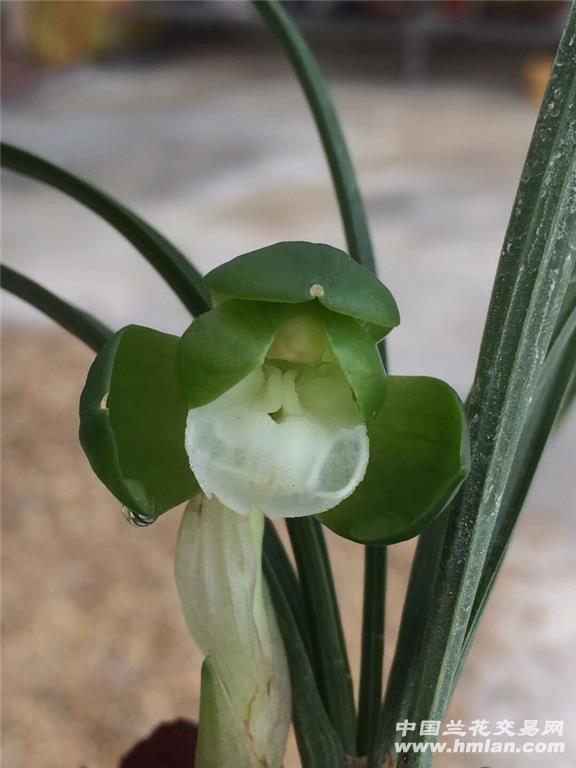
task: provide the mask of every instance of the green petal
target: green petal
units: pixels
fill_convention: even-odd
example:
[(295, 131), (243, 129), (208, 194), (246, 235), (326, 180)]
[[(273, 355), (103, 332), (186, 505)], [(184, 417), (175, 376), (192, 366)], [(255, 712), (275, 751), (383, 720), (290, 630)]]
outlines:
[(382, 405), (385, 396), (386, 374), (374, 340), (365, 332), (355, 320), (332, 312), (322, 311), (320, 317), (332, 351), (354, 394), (363, 421), (367, 422), (375, 416)]
[(178, 353), (180, 375), (189, 408), (202, 406), (221, 396), (265, 362), (267, 354), (282, 324), (296, 317), (307, 316), (317, 319), (324, 329), (329, 344), (354, 394), (363, 420), (367, 421), (374, 416), (382, 404), (386, 376), (374, 341), (355, 320), (310, 303), (286, 304), (253, 301), (229, 300), (197, 318), (182, 337)]
[(190, 469), (184, 446), (186, 410), (176, 373), (177, 337), (139, 326), (129, 326), (114, 335), (99, 353), (90, 370), (80, 403), (80, 442), (96, 474), (114, 495), (133, 512), (146, 519), (154, 519), (167, 510), (191, 498), (199, 488)]
[(184, 334), (178, 347), (178, 367), (189, 409), (195, 408), (210, 402), (237, 384), (256, 368), (264, 363), (268, 351), (280, 326), (288, 318), (283, 307), (259, 302), (230, 301), (198, 317)]
[(333, 509), (318, 516), (321, 522), (341, 536), (365, 544), (389, 544), (405, 540), (417, 535), (439, 514), (454, 495), (468, 473), (470, 461), (467, 425), (462, 404), (455, 392), (441, 380), (425, 377), (404, 377), (388, 376), (384, 403), (377, 416), (368, 426), (370, 445), (370, 459), (365, 477), (352, 496)]
[(284, 242), (244, 254), (217, 268), (206, 276), (205, 282), (216, 299), (236, 299), (291, 303), (309, 302), (315, 299), (332, 311), (352, 317), (365, 324), (376, 341), (400, 323), (397, 304), (390, 292), (373, 274), (350, 258), (347, 254), (340, 250), (327, 245), (304, 242)]

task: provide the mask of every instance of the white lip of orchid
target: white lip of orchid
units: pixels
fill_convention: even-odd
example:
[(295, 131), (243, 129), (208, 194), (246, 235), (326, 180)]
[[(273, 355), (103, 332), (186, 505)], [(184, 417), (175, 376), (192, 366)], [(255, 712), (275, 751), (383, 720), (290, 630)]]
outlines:
[(332, 508), (353, 493), (365, 474), (369, 453), (369, 443), (366, 428), (361, 422), (349, 387), (337, 365), (332, 363), (289, 367), (285, 362), (278, 365), (266, 363), (220, 397), (208, 404), (188, 411), (185, 443), (191, 467), (204, 493), (210, 497), (214, 494), (224, 505), (241, 514), (260, 511), (270, 518), (303, 516), (321, 513)]

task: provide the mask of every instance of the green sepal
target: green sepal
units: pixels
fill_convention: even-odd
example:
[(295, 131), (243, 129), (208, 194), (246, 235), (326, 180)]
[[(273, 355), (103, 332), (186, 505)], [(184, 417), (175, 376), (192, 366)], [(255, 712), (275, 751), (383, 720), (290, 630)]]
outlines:
[(470, 454), (467, 424), (462, 404), (456, 393), (444, 382), (433, 378), (388, 376), (386, 382), (386, 394), (381, 410), (368, 426), (370, 445), (370, 458), (365, 477), (351, 496), (336, 507), (318, 516), (320, 521), (339, 535), (363, 544), (392, 544), (416, 536), (438, 516), (457, 491), (469, 471)]
[(187, 412), (177, 377), (176, 366), (177, 337), (139, 326), (133, 325), (120, 330), (103, 347), (90, 369), (80, 402), (80, 442), (97, 476), (123, 505), (144, 519), (153, 520), (169, 509), (193, 497), (199, 488), (190, 469), (184, 446), (184, 435)]
[[(367, 330), (376, 342), (400, 323), (398, 308), (390, 291), (368, 270), (357, 263), (341, 250), (327, 245), (296, 241), (278, 243), (237, 257), (210, 272), (205, 278), (205, 282), (216, 300), (235, 299), (288, 303), (301, 303), (315, 300), (334, 312), (350, 316), (366, 326)], [(323, 294), (318, 296), (318, 291), (310, 293), (312, 286), (322, 286)]]
[(265, 361), (266, 355), (281, 325), (288, 317), (282, 306), (246, 301), (229, 301), (195, 319), (181, 339), (178, 348), (178, 368), (188, 408), (195, 408), (210, 402), (229, 390)]

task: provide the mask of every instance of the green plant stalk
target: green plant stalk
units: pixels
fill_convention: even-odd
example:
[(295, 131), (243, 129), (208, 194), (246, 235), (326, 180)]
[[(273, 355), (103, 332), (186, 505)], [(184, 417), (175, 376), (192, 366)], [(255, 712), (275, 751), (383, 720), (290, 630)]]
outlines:
[(323, 533), (319, 522), (312, 517), (288, 518), (286, 522), (300, 577), (300, 581), (314, 648), (313, 659), (317, 666), (318, 687), (328, 715), (348, 755), (356, 754), (356, 718), (352, 679), (329, 558)]
[[(496, 523), (510, 513), (503, 506), (504, 492), (537, 386), (539, 376), (570, 282), (575, 254), (574, 239), (576, 205), (574, 199), (576, 180), (574, 156), (575, 61), (571, 48), (576, 30), (576, 14), (573, 8), (560, 48), (526, 163), (501, 258), (479, 358), (479, 364), (468, 407), (471, 428), (473, 459), (471, 475), (450, 512), (431, 603), (434, 621), (428, 624), (415, 674), (419, 682), (419, 694), (411, 719), (443, 719), (452, 693), (472, 611)], [(409, 766), (420, 768), (430, 765), (431, 753), (422, 753), (410, 757)], [(381, 740), (377, 757), (382, 756), (388, 747)]]
[[(295, 72), (314, 118), (331, 174), (350, 255), (372, 271), (376, 271), (374, 253), (366, 215), (355, 172), (335, 108), (324, 77), (310, 49), (289, 15), (275, 0), (253, 0), (253, 6), (281, 44)], [(386, 549), (380, 548), (372, 553), (365, 549), (364, 612), (362, 626), (362, 652), (359, 701), (362, 711), (358, 721), (358, 743), (361, 754), (371, 736), (371, 725), (366, 732), (364, 722), (376, 722), (380, 708), (382, 693), (382, 675), (377, 673), (383, 667), (385, 610), (386, 578)], [(386, 342), (380, 342), (379, 349), (384, 365), (386, 365)]]
[(1, 163), (2, 167), (49, 185), (78, 201), (104, 219), (123, 235), (144, 257), (168, 284), (193, 316), (210, 309), (210, 298), (200, 275), (184, 255), (156, 230), (127, 208), (100, 190), (61, 168), (27, 151), (6, 143), (1, 143)]
[(0, 281), (1, 287), (30, 304), (54, 321), (63, 328), (84, 342), (94, 351), (98, 351), (113, 332), (91, 315), (67, 303), (34, 281), (5, 265), (0, 265)]

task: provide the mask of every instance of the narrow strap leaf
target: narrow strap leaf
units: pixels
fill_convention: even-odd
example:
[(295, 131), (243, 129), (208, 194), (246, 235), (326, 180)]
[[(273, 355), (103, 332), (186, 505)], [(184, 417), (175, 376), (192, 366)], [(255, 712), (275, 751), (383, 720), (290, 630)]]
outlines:
[(292, 692), (293, 719), (302, 768), (345, 768), (346, 758), (342, 745), (329, 719), (319, 694), (311, 663), (284, 590), (279, 580), (279, 574), (270, 551), (265, 547), (263, 558), (263, 567), (281, 633), (283, 638), (289, 666)]
[[(362, 641), (357, 734), (357, 751), (359, 755), (368, 755), (371, 751), (377, 729), (382, 691), (385, 619), (385, 595), (387, 560), (387, 546), (366, 546), (364, 554), (364, 597), (362, 627)], [(375, 590), (375, 585), (381, 585)]]
[(253, 0), (253, 6), (270, 29), (277, 37), (294, 69), (314, 117), (333, 180), (350, 255), (369, 269), (375, 271), (373, 250), (362, 199), (344, 136), (325, 80), (315, 59), (295, 24), (276, 0)]
[(571, 378), (565, 392), (563, 400), (559, 412), (558, 421), (561, 422), (573, 408), (576, 401), (576, 364), (571, 374)]
[(480, 618), (504, 559), (509, 541), (549, 436), (564, 406), (566, 395), (570, 390), (576, 370), (576, 306), (549, 351), (531, 406), (530, 415), (525, 425), (504, 494), (503, 506), (507, 514), (499, 519), (493, 534), (469, 623), (462, 656), (464, 660), (474, 638)]
[[(566, 324), (571, 323), (576, 312), (576, 262), (572, 274), (558, 318), (550, 346), (552, 349), (557, 339), (563, 331)], [(551, 356), (549, 351), (548, 356)]]
[(417, 671), (421, 655), (424, 651), (423, 640), (425, 629), (430, 618), (430, 606), (446, 524), (447, 514), (445, 513), (420, 535), (410, 574), (397, 642), (387, 683), (378, 726), (377, 736), (368, 759), (368, 768), (380, 768), (386, 764), (387, 754), (394, 739), (397, 735), (396, 728), (399, 713), (407, 717), (412, 710), (417, 689)]
[(210, 298), (201, 276), (181, 252), (177, 249), (163, 236), (134, 213), (105, 193), (63, 169), (35, 155), (13, 145), (1, 143), (1, 163), (3, 167), (56, 188), (92, 210), (128, 239), (167, 283), (193, 315), (200, 314), (210, 308)]
[(112, 334), (112, 331), (91, 315), (64, 301), (31, 279), (5, 265), (0, 265), (1, 287), (30, 304), (50, 318), (63, 328), (88, 345), (93, 351), (98, 351)]
[(352, 756), (356, 750), (356, 721), (352, 679), (329, 558), (321, 526), (313, 517), (287, 519), (287, 526), (297, 566), (309, 623), (311, 627), (315, 653), (314, 660), (317, 666), (317, 677), (321, 694), (329, 717), (340, 738), (347, 753)]
[(312, 652), (312, 644), (310, 628), (306, 614), (299, 581), (285, 548), (273, 523), (267, 518), (264, 531), (264, 549), (267, 554), (270, 565), (274, 570), (278, 581), (282, 587), (285, 598), (309, 656)]

